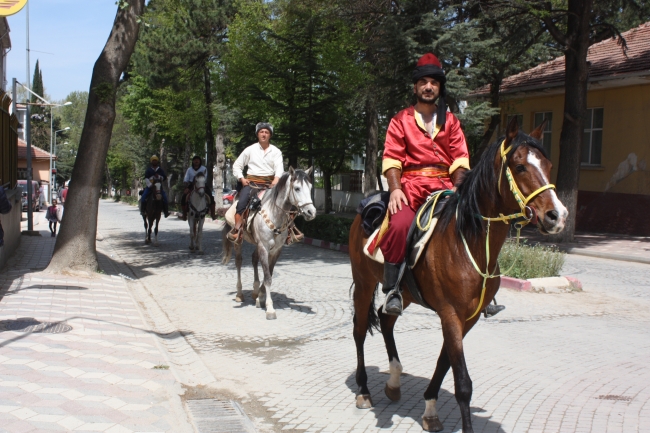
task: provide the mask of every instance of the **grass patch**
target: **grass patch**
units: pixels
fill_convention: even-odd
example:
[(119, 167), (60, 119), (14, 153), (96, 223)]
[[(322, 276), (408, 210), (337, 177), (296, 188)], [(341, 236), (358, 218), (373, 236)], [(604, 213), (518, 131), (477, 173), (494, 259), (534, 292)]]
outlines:
[(347, 245), (349, 236), (350, 228), (353, 222), (353, 219), (330, 215), (320, 215), (311, 221), (306, 221), (302, 218), (296, 219), (296, 227), (308, 237), (334, 243), (343, 244)]
[(499, 256), (499, 263), (501, 271), (506, 275), (512, 277), (522, 279), (536, 278), (558, 276), (560, 271), (564, 264), (565, 260), (565, 253), (561, 252), (555, 247), (550, 247), (538, 245), (534, 246), (527, 245), (524, 240), (518, 245), (512, 240), (508, 240), (504, 245)]

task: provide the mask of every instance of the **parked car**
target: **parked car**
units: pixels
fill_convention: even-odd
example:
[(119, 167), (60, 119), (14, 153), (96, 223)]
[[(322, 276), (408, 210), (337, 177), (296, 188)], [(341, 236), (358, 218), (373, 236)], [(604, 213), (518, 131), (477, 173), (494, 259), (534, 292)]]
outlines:
[(223, 190), (223, 194), (222, 198), (223, 202), (224, 205), (228, 205), (232, 204), (234, 200), (234, 196), (237, 192), (228, 188), (224, 188)]
[[(32, 210), (37, 213), (40, 209), (39, 204), (39, 182), (35, 181), (32, 181)], [(27, 180), (18, 180), (18, 185), (22, 191), (22, 210), (27, 212), (28, 208), (27, 183)]]

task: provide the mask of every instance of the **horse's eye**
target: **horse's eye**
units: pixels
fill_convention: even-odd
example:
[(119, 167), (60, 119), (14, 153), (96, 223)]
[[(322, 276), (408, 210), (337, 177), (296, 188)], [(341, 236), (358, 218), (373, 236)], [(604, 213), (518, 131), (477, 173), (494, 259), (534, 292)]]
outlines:
[(298, 187), (296, 187), (295, 190), (296, 192), (300, 192), (300, 188)]
[(516, 166), (516, 168), (517, 172), (521, 173), (526, 171), (526, 167), (523, 165), (520, 164)]

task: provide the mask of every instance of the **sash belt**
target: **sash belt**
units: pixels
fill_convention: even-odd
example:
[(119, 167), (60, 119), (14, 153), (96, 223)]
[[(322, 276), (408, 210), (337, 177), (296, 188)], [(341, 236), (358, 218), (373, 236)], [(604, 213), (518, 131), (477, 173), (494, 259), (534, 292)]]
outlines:
[(410, 168), (405, 168), (402, 173), (403, 176), (413, 176), (436, 177), (449, 177), (449, 167), (442, 165), (434, 165), (432, 166), (418, 166)]
[(273, 181), (275, 177), (273, 176), (260, 176), (250, 175), (250, 174), (246, 176), (246, 179), (255, 184), (259, 186), (262, 186), (269, 187), (270, 185)]

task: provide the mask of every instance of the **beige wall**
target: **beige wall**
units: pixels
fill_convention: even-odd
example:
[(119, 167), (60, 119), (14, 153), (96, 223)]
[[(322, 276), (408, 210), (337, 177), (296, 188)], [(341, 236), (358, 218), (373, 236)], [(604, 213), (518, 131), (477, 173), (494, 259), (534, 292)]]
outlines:
[[(592, 191), (608, 191), (621, 193), (650, 194), (650, 84), (588, 91), (587, 108), (604, 108), (603, 138), (601, 163), (601, 167), (582, 167), (580, 174), (579, 190)], [(523, 114), (523, 131), (530, 132), (534, 125), (534, 113), (553, 111), (551, 160), (553, 164), (552, 176), (555, 181), (559, 157), (559, 140), (562, 126), (564, 95), (511, 98), (501, 104), (503, 112), (501, 130), (504, 131), (507, 115)], [(635, 165), (637, 170), (631, 170)]]
[[(49, 175), (48, 177), (49, 169), (49, 160), (32, 160), (32, 164), (33, 180), (38, 181), (45, 181), (49, 183)], [(17, 164), (19, 169), (26, 169), (27, 165), (26, 160), (18, 160)]]

